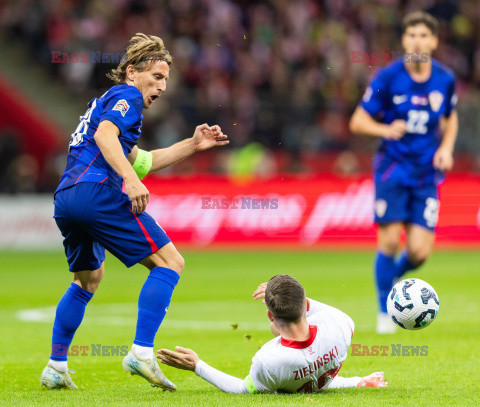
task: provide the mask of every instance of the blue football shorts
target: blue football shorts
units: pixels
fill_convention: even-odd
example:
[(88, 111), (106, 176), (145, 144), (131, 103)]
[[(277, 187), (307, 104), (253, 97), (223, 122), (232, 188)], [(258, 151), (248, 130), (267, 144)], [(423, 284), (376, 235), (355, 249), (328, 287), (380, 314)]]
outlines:
[(395, 222), (400, 222), (416, 224), (425, 228), (431, 231), (435, 231), (438, 219), (439, 206), (437, 185), (431, 184), (413, 187), (403, 185), (393, 180), (375, 182), (375, 198), (374, 209), (375, 223), (380, 224), (385, 224)]
[(57, 192), (54, 201), (55, 210), (54, 215), (55, 220), (64, 238), (63, 242), (69, 266), (69, 271), (73, 272), (98, 269), (105, 259), (105, 249), (112, 253), (128, 267), (132, 266), (152, 254), (171, 241), (167, 235), (152, 217), (145, 212), (136, 215), (132, 210), (131, 202), (126, 194), (109, 186), (91, 182), (83, 182)]

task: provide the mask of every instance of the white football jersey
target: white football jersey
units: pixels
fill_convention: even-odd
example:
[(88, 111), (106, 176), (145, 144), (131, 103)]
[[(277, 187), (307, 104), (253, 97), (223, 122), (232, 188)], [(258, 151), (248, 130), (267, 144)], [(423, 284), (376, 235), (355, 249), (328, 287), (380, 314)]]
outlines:
[(253, 358), (249, 376), (244, 380), (249, 392), (254, 393), (289, 392), (287, 393), (305, 392), (310, 393), (323, 391), (337, 374), (347, 356), (347, 351), (350, 345), (354, 330), (354, 323), (348, 315), (335, 308), (309, 299), (310, 306), (306, 316), (310, 327), (310, 337), (305, 341), (290, 341), (277, 337), (265, 344), (256, 354)]

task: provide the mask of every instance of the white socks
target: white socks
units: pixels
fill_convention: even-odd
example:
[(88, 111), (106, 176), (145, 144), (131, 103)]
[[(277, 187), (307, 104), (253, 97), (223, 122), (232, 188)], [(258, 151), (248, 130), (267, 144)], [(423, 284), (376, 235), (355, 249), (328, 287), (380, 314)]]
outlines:
[(141, 359), (149, 359), (152, 357), (153, 353), (153, 347), (146, 347), (134, 344), (133, 344), (131, 350)]
[(48, 364), (58, 371), (63, 372), (68, 372), (67, 361), (58, 361), (50, 359)]

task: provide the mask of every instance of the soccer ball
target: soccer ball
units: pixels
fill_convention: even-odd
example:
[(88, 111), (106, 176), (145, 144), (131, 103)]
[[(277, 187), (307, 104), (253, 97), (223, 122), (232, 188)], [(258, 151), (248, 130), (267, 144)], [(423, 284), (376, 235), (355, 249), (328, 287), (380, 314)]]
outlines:
[(439, 308), (439, 302), (438, 297), (434, 289), (427, 283), (420, 279), (413, 278), (400, 281), (394, 285), (387, 298), (387, 310), (389, 315), (396, 324), (405, 329), (410, 330), (415, 330), (424, 328), (431, 324), (437, 315)]

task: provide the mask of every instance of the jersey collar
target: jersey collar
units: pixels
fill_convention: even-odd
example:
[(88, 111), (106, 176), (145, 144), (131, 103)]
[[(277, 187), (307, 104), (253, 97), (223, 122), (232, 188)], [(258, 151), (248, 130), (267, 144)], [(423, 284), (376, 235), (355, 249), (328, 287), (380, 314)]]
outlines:
[(297, 349), (303, 349), (308, 347), (312, 344), (316, 337), (317, 331), (317, 326), (313, 325), (309, 325), (310, 334), (308, 339), (304, 341), (286, 340), (288, 339), (281, 338), (281, 345), (283, 346), (292, 348)]

